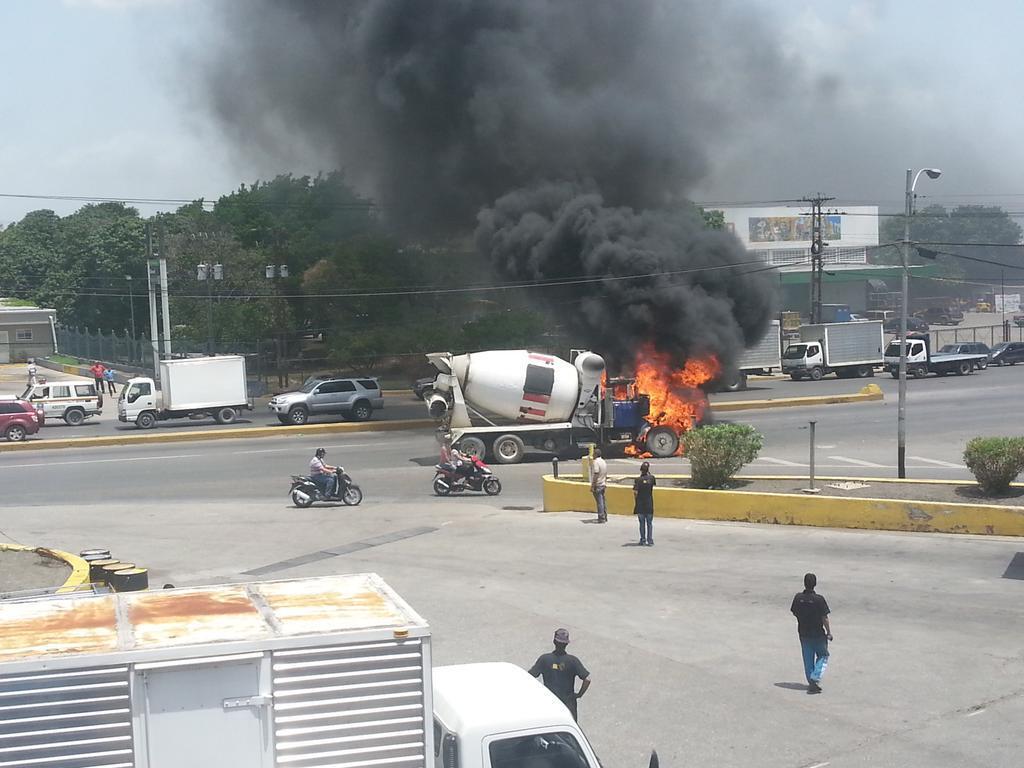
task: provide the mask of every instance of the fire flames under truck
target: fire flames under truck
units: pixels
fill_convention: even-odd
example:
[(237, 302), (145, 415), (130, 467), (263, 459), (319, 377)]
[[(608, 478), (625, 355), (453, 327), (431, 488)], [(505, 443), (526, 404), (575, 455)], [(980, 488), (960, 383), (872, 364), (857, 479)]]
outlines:
[(556, 454), (588, 446), (631, 448), (660, 458), (675, 455), (680, 445), (679, 425), (648, 422), (651, 409), (650, 395), (637, 391), (635, 378), (605, 378), (605, 362), (599, 355), (585, 350), (577, 353), (571, 363), (554, 356), (522, 350), (499, 350), (457, 355), (446, 352), (426, 355), (439, 372), (427, 401), (428, 413), (451, 433), (453, 446), (468, 455), (489, 456), (502, 465), (522, 462), (527, 446)]

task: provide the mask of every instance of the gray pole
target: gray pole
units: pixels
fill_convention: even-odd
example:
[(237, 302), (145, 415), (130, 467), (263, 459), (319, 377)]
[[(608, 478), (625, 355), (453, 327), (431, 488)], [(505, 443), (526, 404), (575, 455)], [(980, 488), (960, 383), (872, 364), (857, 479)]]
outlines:
[(906, 477), (906, 400), (907, 354), (908, 349), (907, 338), (909, 277), (910, 221), (912, 209), (912, 170), (906, 170), (905, 221), (902, 254), (902, 267), (900, 325), (900, 348), (898, 394), (898, 477), (902, 479)]
[(157, 260), (150, 258), (147, 262), (147, 270), (150, 316), (150, 339), (152, 348), (154, 379), (159, 377), (160, 344), (159, 339), (159, 330), (157, 308), (156, 285), (153, 279), (154, 275), (154, 270), (158, 269)]
[(809, 424), (809, 487), (812, 492), (816, 491), (815, 486), (815, 435), (816, 421), (810, 421)]
[(208, 318), (207, 351), (207, 356), (211, 356), (213, 349), (213, 333), (212, 329), (213, 323), (213, 314), (212, 295), (213, 267), (212, 263), (208, 262), (205, 264), (206, 270), (206, 276), (208, 299)]
[(161, 293), (163, 316), (164, 346), (164, 353), (168, 360), (171, 358), (171, 338), (169, 314), (169, 302), (167, 278), (167, 263), (165, 258), (161, 257), (159, 261)]
[(132, 341), (134, 342), (136, 337), (135, 315), (134, 310), (133, 287), (133, 280), (131, 276), (126, 276), (129, 290), (130, 306), (130, 316)]

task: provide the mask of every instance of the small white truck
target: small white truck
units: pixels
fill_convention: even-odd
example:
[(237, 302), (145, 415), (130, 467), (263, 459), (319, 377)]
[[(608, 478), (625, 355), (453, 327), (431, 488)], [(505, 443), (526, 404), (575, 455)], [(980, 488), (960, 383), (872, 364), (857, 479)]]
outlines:
[(523, 669), (501, 662), (431, 668), (431, 634), (427, 623), (374, 573), (203, 587), (103, 594), (76, 594), (0, 602), (4, 638), (0, 652), (0, 699), (3, 711), (0, 765), (128, 768), (268, 768), (286, 766), (436, 768), (600, 768), (597, 756), (565, 705)]
[(782, 356), (782, 371), (794, 380), (806, 378), (817, 381), (832, 372), (839, 378), (862, 378), (874, 376), (874, 367), (883, 365), (883, 323), (879, 321), (853, 321), (800, 326), (800, 342), (789, 345)]
[(221, 424), (230, 424), (236, 420), (240, 411), (252, 409), (253, 405), (247, 395), (245, 358), (240, 356), (217, 356), (159, 361), (160, 391), (153, 379), (144, 377), (131, 378), (123, 388), (118, 400), (118, 417), (121, 422), (133, 423), (139, 428), (148, 429), (156, 426), (157, 421), (180, 418), (196, 419), (210, 417)]
[[(907, 376), (915, 378), (923, 378), (932, 373), (942, 377), (948, 374), (968, 375), (983, 361), (987, 362), (988, 356), (982, 353), (972, 354), (931, 354), (929, 334), (907, 334)], [(890, 342), (884, 353), (884, 366), (894, 379), (899, 377), (899, 363), (901, 351), (901, 341), (897, 338)]]
[(765, 335), (754, 345), (746, 349), (739, 360), (735, 371), (731, 373), (725, 372), (720, 376), (717, 382), (717, 389), (724, 391), (741, 391), (747, 388), (747, 375), (758, 373), (767, 373), (774, 369), (781, 369), (781, 329), (779, 321), (773, 321)]

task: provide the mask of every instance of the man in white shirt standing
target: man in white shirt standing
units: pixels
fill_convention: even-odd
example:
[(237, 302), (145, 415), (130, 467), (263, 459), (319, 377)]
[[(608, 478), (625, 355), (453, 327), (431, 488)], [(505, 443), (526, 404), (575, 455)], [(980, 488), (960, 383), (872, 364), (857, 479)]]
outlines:
[(29, 358), (27, 366), (28, 387), (36, 386), (38, 370), (34, 358)]
[(591, 463), (591, 489), (595, 499), (597, 511), (597, 523), (607, 523), (607, 513), (605, 497), (608, 471), (607, 462), (603, 459), (599, 448), (595, 448), (593, 452), (593, 459)]

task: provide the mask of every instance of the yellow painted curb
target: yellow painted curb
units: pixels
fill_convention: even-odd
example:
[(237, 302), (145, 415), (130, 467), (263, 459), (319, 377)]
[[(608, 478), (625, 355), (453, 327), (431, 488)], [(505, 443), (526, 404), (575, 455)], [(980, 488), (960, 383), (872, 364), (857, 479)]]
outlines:
[[(1024, 536), (1024, 509), (985, 504), (968, 504), (870, 498), (845, 498), (811, 495), (661, 487), (654, 490), (656, 516), (708, 520), (881, 530)], [(595, 503), (588, 485), (582, 479), (558, 478), (548, 475), (543, 478), (543, 508), (545, 512), (595, 511)], [(608, 513), (630, 515), (633, 509), (632, 487), (608, 484), (606, 495)]]
[(316, 435), (326, 433), (373, 432), (415, 429), (426, 427), (436, 428), (436, 423), (430, 419), (318, 424), (298, 426), (280, 426), (207, 430), (186, 432), (131, 433), (111, 436), (33, 440), (17, 443), (0, 443), (0, 452), (26, 450), (112, 446), (135, 444), (158, 444), (162, 443), (272, 437)]
[(89, 581), (89, 566), (85, 560), (75, 555), (59, 550), (33, 547), (22, 545), (0, 543), (0, 550), (17, 551), (29, 551), (37, 553), (41, 556), (62, 561), (71, 567), (72, 571), (61, 587), (57, 588), (57, 594), (61, 594), (76, 591)]
[(720, 412), (819, 405), (844, 404), (884, 400), (884, 395), (881, 389), (876, 384), (868, 384), (857, 393), (770, 399), (762, 400), (711, 402), (711, 410)]

